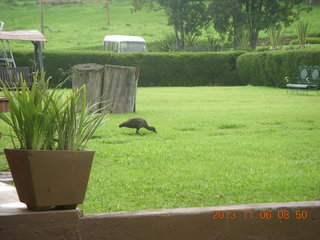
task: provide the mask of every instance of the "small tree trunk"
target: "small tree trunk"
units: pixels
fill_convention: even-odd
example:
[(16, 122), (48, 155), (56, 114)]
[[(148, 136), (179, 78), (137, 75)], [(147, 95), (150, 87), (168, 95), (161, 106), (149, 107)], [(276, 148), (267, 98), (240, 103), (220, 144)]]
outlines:
[(109, 25), (110, 25), (110, 15), (109, 6), (109, 2), (110, 1), (106, 0), (106, 24)]
[[(175, 34), (176, 44), (175, 48), (178, 48), (179, 51), (181, 48), (181, 43), (179, 42), (181, 42), (177, 28), (174, 26), (174, 30)], [(176, 49), (173, 50), (176, 51)]]
[(185, 38), (184, 31), (183, 29), (180, 33), (180, 37), (181, 35), (180, 39), (181, 43), (180, 41), (181, 49), (179, 50), (183, 50), (185, 46)]
[[(44, 18), (43, 7), (43, 3), (42, 1), (44, 0), (40, 0), (39, 2), (40, 6), (40, 24), (41, 32), (44, 36)], [(41, 46), (43, 50), (44, 48), (44, 42), (41, 42)]]
[(250, 37), (250, 46), (252, 49), (256, 49), (256, 47), (257, 45), (259, 32), (257, 31), (251, 31), (250, 33), (249, 31)]
[(72, 89), (75, 90), (79, 88), (83, 85), (85, 84), (86, 86), (86, 90), (87, 104), (90, 106), (95, 105), (90, 110), (94, 111), (98, 110), (101, 106), (100, 107), (102, 92), (102, 82), (104, 71), (104, 67), (103, 65), (93, 64), (80, 64), (72, 67), (73, 72), (72, 77)]
[(239, 37), (241, 33), (241, 29), (242, 31), (241, 27), (240, 27), (237, 25), (234, 26), (233, 36), (234, 34), (233, 39), (233, 47), (235, 48), (239, 47), (240, 43), (239, 45)]
[(106, 65), (105, 70), (103, 82), (103, 95), (102, 107), (108, 106), (107, 109), (113, 113), (130, 113), (135, 112), (136, 108), (136, 92), (139, 75), (139, 69), (134, 67), (126, 67), (120, 66)]

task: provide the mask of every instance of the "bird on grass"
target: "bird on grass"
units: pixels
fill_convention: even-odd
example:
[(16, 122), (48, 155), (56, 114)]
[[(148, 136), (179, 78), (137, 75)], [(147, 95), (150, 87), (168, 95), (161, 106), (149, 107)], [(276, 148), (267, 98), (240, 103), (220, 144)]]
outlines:
[(134, 128), (136, 129), (136, 133), (138, 134), (140, 129), (143, 128), (147, 129), (148, 130), (152, 131), (156, 133), (156, 131), (155, 127), (151, 126), (149, 126), (146, 120), (142, 118), (132, 118), (124, 122), (119, 125), (119, 128), (125, 127), (130, 128)]

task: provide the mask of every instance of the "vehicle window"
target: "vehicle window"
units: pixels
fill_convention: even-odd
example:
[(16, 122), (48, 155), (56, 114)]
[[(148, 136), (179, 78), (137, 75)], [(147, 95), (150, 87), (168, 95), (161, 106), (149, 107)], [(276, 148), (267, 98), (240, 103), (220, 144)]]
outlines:
[(146, 44), (142, 42), (121, 42), (120, 47), (120, 52), (145, 52), (146, 50)]
[(116, 42), (114, 42), (113, 52), (114, 50), (114, 52), (118, 52), (118, 43)]

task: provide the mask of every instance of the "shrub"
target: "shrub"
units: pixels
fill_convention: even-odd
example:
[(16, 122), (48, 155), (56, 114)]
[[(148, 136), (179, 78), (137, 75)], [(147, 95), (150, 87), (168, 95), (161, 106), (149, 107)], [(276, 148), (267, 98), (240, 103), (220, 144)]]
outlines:
[(162, 52), (169, 52), (174, 51), (178, 48), (176, 46), (176, 42), (175, 35), (174, 34), (167, 34), (160, 38), (160, 39), (157, 43), (157, 49)]
[(268, 30), (268, 35), (270, 42), (272, 51), (273, 50), (278, 50), (281, 41), (281, 37), (283, 33), (282, 28), (281, 26), (270, 26)]
[(86, 103), (86, 87), (84, 86), (77, 90), (68, 92), (58, 91), (59, 87), (49, 91), (49, 80), (45, 80), (45, 75), (42, 73), (35, 76), (33, 85), (31, 91), (27, 86), (27, 82), (21, 79), (21, 87), (14, 85), (13, 90), (9, 83), (1, 82), (3, 86), (1, 89), (4, 96), (10, 99), (9, 104), (9, 114), (5, 113), (0, 113), (0, 119), (9, 125), (20, 145), (19, 149), (50, 150), (79, 150), (84, 148), (87, 142), (102, 123), (106, 114), (95, 112), (91, 113), (90, 108)]
[(239, 46), (237, 46), (237, 49), (245, 50), (249, 50), (250, 48), (250, 35), (248, 30), (245, 30), (244, 27), (238, 36), (236, 36), (236, 40), (238, 41)]
[(294, 78), (298, 76), (299, 67), (303, 65), (314, 66), (320, 66), (320, 48), (301, 49), (288, 51), (262, 52), (264, 53), (250, 53), (244, 54), (238, 57), (237, 62), (237, 68), (240, 78), (240, 82), (243, 84), (250, 84), (254, 85), (267, 86), (284, 87), (285, 84), (284, 77), (287, 76)]
[[(308, 38), (306, 41), (307, 44), (320, 44), (320, 38)], [(299, 44), (299, 40), (297, 39), (295, 39), (291, 41), (291, 45), (292, 44), (296, 45)]]
[(192, 45), (194, 46), (186, 45), (184, 51), (191, 52), (215, 52), (222, 51), (222, 47), (220, 41), (220, 40), (212, 38), (213, 37), (207, 36), (207, 38), (205, 39), (199, 39), (196, 44)]
[(199, 36), (189, 34), (185, 36), (185, 47), (194, 47), (198, 45), (199, 45)]
[[(70, 73), (71, 67), (77, 64), (86, 63), (108, 64), (139, 67), (140, 69), (139, 86), (190, 86), (213, 85), (240, 85), (239, 79), (236, 68), (236, 58), (244, 52), (195, 53), (141, 53), (121, 54), (98, 51), (46, 51), (44, 55), (45, 66), (48, 76), (52, 76), (56, 84), (64, 80)], [(22, 52), (15, 54), (17, 64), (20, 66), (30, 66), (29, 59), (32, 59), (32, 53)]]
[(208, 35), (206, 39), (201, 39), (197, 36), (193, 35), (186, 35), (185, 38), (185, 44), (184, 49), (178, 49), (176, 41), (175, 36), (174, 34), (165, 34), (160, 40), (155, 43), (156, 47), (155, 49), (152, 45), (153, 50), (154, 49), (161, 52), (214, 52), (221, 51), (222, 47), (219, 40), (215, 39), (210, 36), (209, 37)]
[(308, 36), (309, 31), (310, 33), (311, 26), (308, 22), (300, 21), (297, 24), (296, 28), (297, 30), (298, 39), (300, 47), (300, 48), (304, 48), (307, 42), (306, 43)]

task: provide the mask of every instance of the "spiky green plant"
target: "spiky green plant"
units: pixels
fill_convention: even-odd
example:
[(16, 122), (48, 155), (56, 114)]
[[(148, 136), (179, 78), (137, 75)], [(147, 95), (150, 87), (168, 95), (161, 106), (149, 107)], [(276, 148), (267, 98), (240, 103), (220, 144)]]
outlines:
[(308, 21), (299, 21), (296, 26), (297, 34), (300, 47), (300, 48), (304, 48), (305, 47), (307, 42), (308, 34), (310, 32), (311, 26)]
[(279, 48), (279, 46), (281, 41), (281, 37), (284, 31), (282, 31), (282, 27), (280, 26), (276, 26), (274, 25), (269, 27), (268, 31), (267, 31), (271, 46), (271, 49), (274, 50), (280, 49)]
[(250, 35), (248, 30), (243, 29), (243, 31), (241, 31), (241, 33), (237, 36), (236, 37), (239, 44), (239, 49), (243, 49), (247, 50), (249, 48), (250, 42)]
[(202, 51), (221, 51), (222, 47), (219, 40), (214, 38), (210, 36), (207, 36), (207, 38), (202, 40), (199, 43), (201, 52)]
[(14, 85), (13, 89), (6, 83), (1, 81), (2, 86), (3, 95), (9, 99), (9, 113), (0, 113), (0, 117), (11, 129), (18, 140), (21, 149), (46, 150), (77, 150), (83, 148), (87, 142), (93, 135), (96, 130), (102, 123), (105, 117), (106, 113), (91, 113), (89, 108), (86, 103), (85, 86), (64, 96), (62, 91), (58, 91), (59, 86), (53, 89), (49, 89), (49, 79), (45, 80), (45, 73), (40, 73), (35, 78), (31, 91), (28, 87), (26, 81), (22, 79), (20, 83), (21, 87)]
[(185, 36), (185, 47), (196, 47), (199, 43), (199, 36), (190, 34), (189, 34)]
[(54, 129), (54, 125), (49, 121), (50, 117), (49, 116), (50, 112), (49, 107), (53, 99), (54, 91), (50, 94), (45, 90), (47, 87), (44, 79), (44, 75), (40, 74), (35, 77), (34, 85), (30, 91), (25, 80), (21, 80), (21, 89), (16, 85), (14, 85), (12, 90), (7, 83), (2, 82), (2, 89), (4, 96), (9, 98), (9, 114), (3, 113), (0, 114), (0, 118), (11, 127), (11, 129), (19, 142), (22, 149), (33, 149), (37, 150), (44, 149), (53, 149), (54, 142), (52, 136)]
[(160, 51), (165, 52), (167, 52), (176, 51), (177, 49), (176, 39), (174, 34), (167, 34), (160, 38), (160, 39), (158, 43), (157, 42), (157, 47)]
[[(67, 104), (63, 104), (63, 107), (59, 102), (55, 107), (55, 112), (57, 112), (59, 116), (56, 118), (58, 146), (56, 147), (60, 150), (76, 150), (84, 147), (88, 141), (93, 135), (97, 129), (102, 123), (104, 119), (104, 113), (99, 113), (100, 109), (90, 113), (91, 109), (87, 107), (86, 98), (86, 90), (85, 85), (83, 87), (73, 92), (67, 96)], [(59, 112), (59, 108), (61, 109)]]

